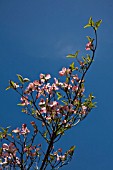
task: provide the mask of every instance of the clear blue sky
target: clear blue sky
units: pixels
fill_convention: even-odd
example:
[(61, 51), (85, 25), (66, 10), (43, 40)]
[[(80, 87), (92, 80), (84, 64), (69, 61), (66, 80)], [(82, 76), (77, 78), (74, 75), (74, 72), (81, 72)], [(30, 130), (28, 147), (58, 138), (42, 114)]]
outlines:
[(28, 77), (32, 80), (37, 79), (40, 72), (46, 73), (50, 73), (54, 76), (57, 76), (57, 72), (61, 69), (62, 66), (66, 66), (71, 62), (64, 57), (69, 53), (72, 53), (79, 49), (81, 50), (81, 55), (85, 53), (85, 43), (87, 42), (85, 36), (90, 35), (92, 31), (83, 29), (83, 27), (91, 15), (96, 20), (102, 19), (103, 22), (98, 32), (98, 49), (96, 53), (95, 61), (86, 78), (86, 92), (93, 92), (96, 97), (97, 104), (97, 108), (93, 110), (87, 118), (76, 127), (69, 131), (60, 144), (65, 148), (73, 145), (77, 146), (72, 162), (61, 170), (113, 170), (113, 92), (113, 0), (97, 0), (93, 1), (89, 0), (30, 0), (23, 1), (15, 0), (1, 0), (0, 3), (0, 74), (0, 91), (1, 96), (0, 107), (0, 126), (7, 126), (12, 125), (12, 127), (21, 126), (22, 123), (30, 121), (30, 118), (23, 114), (17, 104), (19, 100), (19, 96), (12, 91), (5, 92), (7, 86), (10, 79), (16, 80), (16, 73), (21, 74), (25, 77)]

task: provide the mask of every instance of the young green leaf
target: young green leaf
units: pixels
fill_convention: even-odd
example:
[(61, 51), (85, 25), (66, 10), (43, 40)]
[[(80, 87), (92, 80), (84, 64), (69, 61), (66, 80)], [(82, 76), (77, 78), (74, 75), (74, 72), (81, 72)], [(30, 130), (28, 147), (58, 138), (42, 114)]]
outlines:
[(92, 21), (92, 17), (90, 17), (87, 25), (84, 26), (84, 28), (90, 27), (94, 27), (94, 23), (95, 24), (93, 20)]
[(76, 146), (71, 146), (70, 151), (74, 151), (74, 150)]
[(70, 58), (76, 58), (74, 54), (69, 54), (65, 57)]
[(79, 51), (79, 50), (74, 53), (76, 54), (69, 54), (65, 57), (70, 58), (77, 58)]
[(19, 106), (24, 106), (24, 104), (20, 103), (16, 104)]
[(9, 82), (11, 88), (15, 89), (16, 88), (16, 84), (11, 80)]
[(23, 79), (24, 83), (27, 82), (31, 81), (27, 78), (25, 78)]
[(76, 50), (75, 57), (76, 59), (78, 55), (78, 54), (80, 51), (79, 49), (77, 52)]
[(55, 156), (51, 154), (49, 155), (51, 160), (52, 162), (55, 158)]
[(55, 93), (57, 94), (58, 98), (57, 97), (58, 101), (61, 97), (62, 99), (62, 96), (60, 92)]
[(84, 26), (84, 28), (91, 27), (91, 26), (92, 25), (88, 24)]
[(19, 80), (23, 85), (24, 81), (24, 80), (22, 76), (18, 74), (17, 75), (17, 76)]
[(90, 17), (89, 20), (88, 24), (90, 24), (91, 26), (92, 22), (92, 17)]
[(77, 146), (72, 146), (69, 150), (68, 152), (70, 156), (71, 155), (72, 156), (76, 147)]
[(9, 86), (5, 89), (8, 90), (13, 87)]
[(102, 20), (100, 20), (96, 22), (95, 25), (95, 26), (96, 31), (102, 22)]
[(92, 62), (91, 61), (91, 59), (90, 55), (87, 54), (87, 58), (86, 58), (88, 63)]
[(68, 102), (64, 100), (61, 101), (66, 105), (68, 104)]
[(90, 17), (89, 22), (90, 25), (93, 26), (94, 26), (94, 20), (93, 22), (92, 17)]
[(91, 36), (86, 36), (88, 40), (88, 41), (92, 43), (92, 42), (95, 40), (90, 37)]
[(69, 77), (66, 77), (66, 82), (68, 85), (69, 81)]
[(43, 137), (46, 138), (48, 133), (48, 131), (46, 131), (43, 133)]
[(75, 70), (74, 62), (73, 61), (71, 65), (70, 63), (70, 67), (69, 67), (72, 71)]

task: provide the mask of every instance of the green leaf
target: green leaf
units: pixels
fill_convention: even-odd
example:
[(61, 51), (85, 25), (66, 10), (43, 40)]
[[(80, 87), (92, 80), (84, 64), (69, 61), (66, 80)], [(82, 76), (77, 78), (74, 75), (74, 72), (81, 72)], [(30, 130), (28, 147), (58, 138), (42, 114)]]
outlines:
[(24, 80), (22, 76), (18, 74), (17, 75), (17, 76), (19, 80), (23, 85), (24, 81)]
[(85, 63), (86, 61), (86, 59), (83, 55), (82, 58)]
[(61, 101), (66, 105), (68, 104), (68, 102), (64, 100)]
[(13, 87), (9, 86), (5, 89), (8, 90)]
[(21, 103), (16, 104), (19, 106), (25, 106)]
[(84, 28), (87, 28), (92, 26), (89, 24), (85, 25)]
[(73, 71), (75, 68), (74, 63), (73, 61), (71, 65), (70, 63), (70, 69)]
[(72, 146), (69, 150), (69, 155), (71, 155), (72, 156), (74, 152), (76, 146)]
[(95, 98), (95, 95), (94, 97), (92, 93), (89, 94), (89, 99), (91, 100)]
[(94, 27), (94, 23), (95, 24), (93, 20), (92, 21), (92, 17), (90, 17), (87, 25), (84, 26), (84, 28), (90, 27)]
[(88, 106), (90, 109), (95, 108), (96, 107), (94, 103), (92, 101)]
[(91, 59), (90, 55), (87, 54), (87, 58), (86, 58), (88, 63), (92, 62), (91, 61)]
[(58, 101), (61, 97), (62, 99), (62, 96), (60, 92), (55, 93), (57, 94), (58, 98), (57, 97)]
[(12, 136), (12, 134), (10, 133), (6, 134), (9, 136)]
[(56, 157), (52, 154), (49, 155), (51, 160), (52, 162), (55, 158)]
[(92, 22), (92, 17), (90, 17), (89, 20), (88, 24), (90, 24), (91, 26)]
[(71, 146), (70, 151), (74, 151), (74, 150), (76, 146)]
[(78, 54), (80, 51), (79, 49), (77, 52), (76, 50), (75, 57), (76, 59), (78, 55)]
[(10, 126), (5, 128), (1, 127), (0, 126), (0, 130), (1, 128), (3, 132), (0, 133), (7, 134), (8, 131), (11, 126)]
[(96, 31), (102, 22), (102, 20), (100, 20), (96, 22), (95, 25), (95, 26)]
[(57, 132), (56, 135), (62, 134), (63, 136), (64, 134), (65, 129), (64, 128), (60, 128)]
[(0, 139), (4, 138), (3, 137), (3, 133), (1, 131), (0, 133)]
[(24, 78), (23, 80), (24, 82), (28, 82), (31, 81), (27, 78)]
[(73, 54), (69, 54), (65, 57), (70, 58), (77, 58), (79, 51), (79, 50), (75, 52), (77, 53)]
[(70, 58), (76, 58), (74, 54), (69, 54), (65, 57)]
[(94, 20), (93, 22), (92, 17), (89, 18), (89, 23), (87, 24), (91, 24), (89, 25), (94, 26)]
[(46, 138), (48, 133), (48, 131), (46, 131), (43, 133), (43, 137)]
[(86, 36), (88, 40), (88, 41), (92, 43), (92, 42), (95, 40), (90, 37), (91, 36)]
[(10, 87), (15, 89), (16, 87), (15, 83), (11, 80), (9, 81)]
[[(2, 155), (3, 148), (0, 148), (0, 155)], [(0, 159), (0, 163), (2, 163), (2, 159)]]
[(69, 77), (66, 77), (66, 82), (68, 85), (69, 81)]

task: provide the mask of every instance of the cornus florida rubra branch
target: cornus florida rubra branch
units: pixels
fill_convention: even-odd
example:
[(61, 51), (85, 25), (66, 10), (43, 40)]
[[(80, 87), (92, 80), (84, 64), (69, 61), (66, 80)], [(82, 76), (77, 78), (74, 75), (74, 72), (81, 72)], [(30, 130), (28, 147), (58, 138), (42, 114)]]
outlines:
[[(18, 74), (17, 75), (19, 82), (15, 82), (10, 80), (8, 89), (12, 89), (17, 92), (20, 96), (20, 101), (18, 105), (22, 107), (22, 112), (34, 118), (31, 122), (32, 130), (30, 131), (26, 123), (23, 123), (21, 128), (17, 127), (10, 132), (9, 127), (1, 129), (0, 136), (2, 144), (0, 151), (0, 160), (1, 169), (7, 167), (15, 169), (19, 168), (23, 170), (36, 169), (43, 170), (52, 169), (58, 169), (67, 164), (71, 161), (75, 148), (75, 146), (71, 146), (67, 151), (63, 151), (61, 147), (56, 149), (56, 144), (61, 138), (65, 134), (65, 130), (66, 131), (81, 122), (91, 111), (95, 106), (95, 102), (93, 102), (94, 97), (91, 92), (88, 97), (85, 97), (85, 76), (91, 65), (94, 59), (95, 53), (97, 46), (97, 30), (100, 25), (102, 21), (101, 20), (94, 22), (91, 17), (88, 23), (84, 28), (92, 27), (94, 31), (95, 37), (93, 38), (87, 35), (88, 42), (85, 48), (90, 54), (88, 54), (84, 57), (80, 58), (78, 57), (79, 51), (74, 54), (69, 54), (66, 58), (72, 58), (76, 61), (70, 64), (68, 68), (64, 67), (59, 71), (59, 78), (52, 78), (50, 74), (40, 74), (39, 78), (31, 82), (28, 78), (24, 78)], [(37, 141), (42, 137), (43, 144)], [(44, 141), (46, 145), (46, 152), (44, 149)], [(52, 84), (50, 80), (50, 79), (54, 80)]]

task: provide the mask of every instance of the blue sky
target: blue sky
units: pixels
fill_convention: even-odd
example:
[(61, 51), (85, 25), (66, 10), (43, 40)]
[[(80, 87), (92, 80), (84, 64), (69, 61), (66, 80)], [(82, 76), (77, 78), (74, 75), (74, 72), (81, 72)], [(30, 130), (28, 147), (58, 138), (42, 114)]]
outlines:
[(72, 162), (67, 166), (61, 169), (64, 170), (72, 169), (70, 170), (113, 170), (113, 113), (112, 109), (113, 97), (113, 33), (113, 26), (112, 22), (113, 18), (113, 0), (97, 0), (93, 1), (87, 0), (32, 0), (23, 1), (11, 0), (4, 0), (0, 2), (0, 59), (1, 63), (0, 68), (0, 79), (1, 99), (0, 103), (1, 107), (0, 116), (0, 126), (9, 126), (16, 127), (16, 125), (21, 126), (22, 123), (30, 121), (30, 118), (23, 114), (17, 104), (19, 100), (19, 96), (12, 91), (5, 91), (6, 88), (10, 79), (16, 80), (16, 74), (20, 74), (33, 80), (38, 78), (39, 73), (50, 73), (56, 77), (58, 72), (63, 66), (67, 66), (71, 62), (64, 57), (69, 53), (72, 53), (79, 49), (81, 50), (81, 55), (85, 54), (86, 35), (92, 35), (91, 29), (83, 29), (83, 27), (87, 22), (91, 15), (95, 21), (101, 19), (104, 21), (98, 31), (98, 47), (95, 58), (95, 61), (92, 66), (86, 77), (86, 92), (93, 92), (96, 97), (97, 104), (97, 108), (93, 110), (87, 118), (76, 127), (66, 133), (61, 143), (65, 148), (73, 145), (77, 146)]

